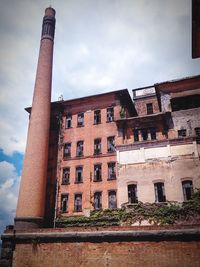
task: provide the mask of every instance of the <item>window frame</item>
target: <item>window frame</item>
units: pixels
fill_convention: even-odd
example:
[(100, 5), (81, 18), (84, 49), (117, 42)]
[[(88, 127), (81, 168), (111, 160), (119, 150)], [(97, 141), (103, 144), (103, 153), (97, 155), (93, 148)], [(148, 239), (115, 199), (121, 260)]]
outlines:
[(150, 115), (154, 113), (153, 110), (153, 103), (152, 102), (150, 103), (146, 103), (147, 116), (148, 115)]
[[(64, 159), (71, 158), (71, 143), (67, 142), (69, 143), (64, 143), (63, 150), (63, 157)], [(68, 153), (65, 153), (66, 147), (67, 146), (69, 146), (66, 148), (70, 150), (69, 151)]]
[[(62, 185), (65, 185), (70, 184), (70, 167), (63, 167), (62, 176)], [(67, 174), (63, 173), (67, 170)], [(68, 177), (63, 177), (66, 175)]]
[(106, 111), (107, 111), (106, 116), (108, 124), (109, 123), (114, 121), (114, 107), (110, 106), (112, 107), (108, 107)]
[[(77, 166), (76, 165), (75, 172), (75, 184), (78, 184), (83, 183), (83, 166), (81, 165)], [(79, 177), (79, 173), (81, 173), (81, 177)]]
[(94, 111), (94, 125), (102, 124), (101, 123), (101, 110), (99, 109), (95, 110)]
[[(77, 115), (77, 127), (83, 127), (84, 125), (84, 112), (79, 112)], [(81, 117), (82, 121), (79, 121), (79, 119), (80, 117), (78, 116), (83, 116)]]
[[(111, 180), (116, 180), (116, 162), (109, 162), (107, 163), (108, 167), (108, 178), (109, 182)], [(110, 170), (110, 168), (113, 168), (114, 170), (115, 171), (111, 173)], [(114, 169), (113, 167), (114, 165)], [(114, 177), (111, 177), (112, 176)]]
[[(69, 129), (72, 128), (72, 113), (70, 112), (66, 114), (65, 119), (65, 129)], [(68, 127), (68, 122), (70, 124)]]
[[(186, 201), (190, 200), (194, 191), (193, 186), (193, 181), (188, 179), (183, 181), (182, 182), (182, 186), (184, 201)], [(189, 187), (190, 191), (190, 192), (187, 190)], [(189, 186), (187, 185), (190, 184)]]
[[(94, 165), (94, 180), (92, 181), (97, 182), (101, 182), (102, 180), (102, 165), (103, 164), (97, 163), (95, 164)], [(99, 175), (98, 179), (96, 173), (96, 168), (100, 168), (98, 170), (99, 172), (98, 177)]]
[(155, 200), (156, 203), (162, 203), (166, 202), (165, 187), (164, 182), (155, 182), (154, 184)]
[[(75, 193), (74, 196), (74, 212), (82, 212), (82, 207), (83, 203), (82, 202), (82, 193)], [(81, 202), (80, 200), (80, 204), (77, 204), (77, 200), (76, 197), (78, 197), (79, 195)]]
[[(67, 213), (68, 211), (69, 198), (69, 194), (67, 193), (62, 193), (61, 196), (61, 204), (60, 209), (62, 213)], [(64, 206), (63, 202), (64, 203), (65, 200), (65, 207), (66, 207), (64, 211), (63, 205)]]
[[(98, 155), (102, 153), (101, 150), (101, 138), (97, 138), (95, 139), (94, 140), (94, 155)], [(98, 143), (96, 142), (99, 141)]]
[[(116, 151), (115, 148), (115, 136), (111, 136), (107, 137), (107, 152), (110, 153), (114, 153)], [(112, 142), (109, 141), (113, 140), (112, 141)]]
[[(128, 192), (128, 202), (132, 204), (138, 203), (137, 188), (137, 184), (128, 184), (127, 188)], [(129, 201), (130, 200), (132, 201)]]
[[(100, 191), (96, 191), (98, 192), (94, 192), (94, 210), (101, 210), (102, 208), (102, 192)], [(95, 195), (97, 196), (97, 202), (95, 200), (95, 198), (96, 200)], [(95, 204), (97, 203), (97, 205)]]
[[(117, 209), (117, 194), (116, 190), (109, 190), (108, 193), (108, 208), (111, 209)], [(115, 197), (115, 198), (114, 202), (115, 200), (114, 204), (113, 202), (111, 206), (110, 194), (113, 193), (114, 193)]]
[(76, 151), (76, 156), (78, 157), (82, 157), (84, 154), (84, 141), (83, 140), (79, 140), (78, 142), (77, 140)]

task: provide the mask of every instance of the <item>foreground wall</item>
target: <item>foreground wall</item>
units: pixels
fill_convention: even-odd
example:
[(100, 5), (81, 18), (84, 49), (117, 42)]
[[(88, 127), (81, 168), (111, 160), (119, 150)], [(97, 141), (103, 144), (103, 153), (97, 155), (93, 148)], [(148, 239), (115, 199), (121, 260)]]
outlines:
[[(163, 267), (200, 267), (200, 230), (198, 225), (179, 225), (167, 226), (141, 227), (95, 227), (89, 228), (83, 227), (79, 229), (75, 228), (61, 229), (35, 229), (23, 232), (6, 231), (2, 237), (3, 244), (2, 255), (2, 259), (0, 262), (0, 267), (57, 267), (80, 266), (84, 267), (103, 266), (129, 266), (140, 267), (144, 266)], [(12, 244), (9, 251), (7, 244)]]
[(82, 266), (86, 267), (99, 266), (97, 267), (106, 266), (130, 266), (139, 267), (143, 266), (166, 267), (172, 266), (183, 267), (189, 266), (194, 267), (200, 266), (200, 244), (195, 241), (190, 242), (122, 242), (108, 243), (110, 242), (94, 243), (85, 242), (79, 243), (41, 243), (34, 249), (32, 244), (17, 244), (14, 255), (13, 267), (41, 267), (48, 266), (55, 267)]

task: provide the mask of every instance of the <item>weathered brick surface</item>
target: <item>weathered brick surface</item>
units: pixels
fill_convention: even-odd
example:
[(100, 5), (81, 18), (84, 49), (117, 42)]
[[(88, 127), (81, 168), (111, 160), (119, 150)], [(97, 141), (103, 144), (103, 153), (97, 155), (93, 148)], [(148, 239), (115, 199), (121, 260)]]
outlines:
[(17, 244), (14, 254), (13, 267), (37, 267), (52, 266), (56, 267), (81, 266), (87, 267), (96, 266), (132, 266), (137, 267), (146, 266), (161, 267), (159, 266), (168, 267), (200, 267), (200, 243), (195, 241), (190, 242), (116, 242), (112, 243), (108, 242), (98, 243), (91, 243), (87, 242), (81, 243), (63, 243)]

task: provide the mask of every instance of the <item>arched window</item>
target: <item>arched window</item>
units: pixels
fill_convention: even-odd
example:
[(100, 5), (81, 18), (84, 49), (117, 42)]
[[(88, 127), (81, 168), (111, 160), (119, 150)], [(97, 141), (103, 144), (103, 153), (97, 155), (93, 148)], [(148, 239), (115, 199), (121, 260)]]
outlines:
[(138, 202), (137, 193), (137, 185), (135, 184), (131, 184), (129, 185), (128, 186), (128, 202), (131, 203), (136, 203)]
[(159, 182), (154, 184), (155, 196), (155, 201), (158, 202), (166, 202), (166, 198), (165, 193), (164, 184), (165, 183)]
[(182, 184), (184, 199), (184, 201), (190, 200), (193, 192), (193, 184), (191, 180), (185, 180), (187, 181), (183, 181)]

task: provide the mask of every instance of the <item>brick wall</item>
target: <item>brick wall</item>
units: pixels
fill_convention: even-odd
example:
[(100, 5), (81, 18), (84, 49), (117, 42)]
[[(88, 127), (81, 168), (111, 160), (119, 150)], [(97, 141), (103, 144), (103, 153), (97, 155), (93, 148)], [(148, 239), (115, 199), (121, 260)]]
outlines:
[(165, 241), (163, 242), (116, 242), (108, 243), (110, 242), (94, 243), (87, 242), (77, 243), (51, 243), (29, 244), (17, 244), (15, 249), (13, 261), (13, 267), (42, 267), (46, 266), (53, 267), (82, 266), (86, 267), (99, 266), (97, 267), (106, 266), (130, 266), (139, 267), (143, 266), (166, 267), (200, 267), (200, 243), (196, 241), (186, 242), (173, 242)]

